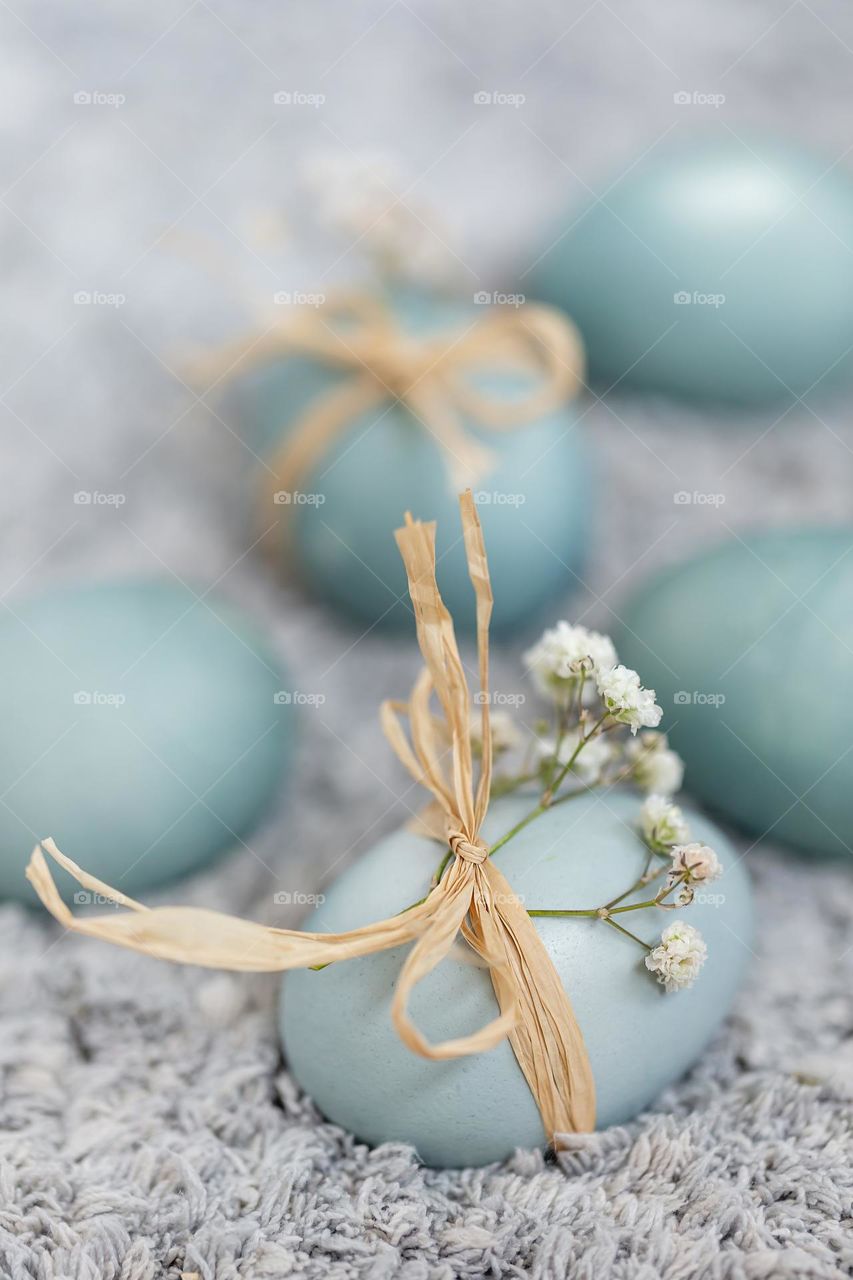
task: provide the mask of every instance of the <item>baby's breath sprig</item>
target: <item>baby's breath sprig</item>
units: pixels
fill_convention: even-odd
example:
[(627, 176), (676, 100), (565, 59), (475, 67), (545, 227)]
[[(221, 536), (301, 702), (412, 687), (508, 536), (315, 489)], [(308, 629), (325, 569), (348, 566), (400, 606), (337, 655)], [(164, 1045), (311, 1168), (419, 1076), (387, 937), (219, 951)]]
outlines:
[[(596, 919), (625, 936), (643, 948), (646, 968), (669, 993), (693, 984), (707, 956), (707, 948), (697, 929), (678, 919), (665, 926), (657, 943), (648, 943), (626, 927), (624, 920), (630, 913), (660, 909), (670, 911), (691, 905), (697, 885), (717, 879), (722, 871), (717, 854), (707, 845), (691, 841), (686, 818), (671, 796), (682, 786), (684, 764), (658, 728), (663, 714), (653, 690), (642, 687), (639, 674), (619, 663), (613, 641), (606, 635), (562, 621), (546, 632), (523, 657), (531, 679), (552, 708), (550, 717), (536, 725), (531, 743), (507, 711), (493, 711), (491, 718), (492, 751), (506, 760), (521, 751), (522, 762), (515, 772), (505, 771), (493, 779), (493, 796), (502, 795), (539, 783), (538, 803), (492, 846), (491, 857), (547, 810), (598, 788), (626, 784), (648, 793), (639, 808), (637, 831), (647, 851), (644, 866), (636, 881), (608, 903), (580, 908), (534, 908), (527, 913), (535, 917)], [(481, 720), (476, 713), (471, 721), (473, 752), (482, 755)], [(438, 882), (452, 856), (448, 851), (436, 871), (434, 882)], [(645, 889), (648, 896), (632, 900)]]
[(460, 260), (450, 244), (452, 236), (435, 211), (411, 192), (415, 184), (410, 173), (389, 154), (378, 152), (314, 153), (302, 168), (303, 185), (314, 200), (316, 220), (328, 231), (346, 240), (348, 247), (357, 249), (367, 260), (376, 280), (387, 285), (411, 283), (440, 289), (453, 283), (459, 272)]

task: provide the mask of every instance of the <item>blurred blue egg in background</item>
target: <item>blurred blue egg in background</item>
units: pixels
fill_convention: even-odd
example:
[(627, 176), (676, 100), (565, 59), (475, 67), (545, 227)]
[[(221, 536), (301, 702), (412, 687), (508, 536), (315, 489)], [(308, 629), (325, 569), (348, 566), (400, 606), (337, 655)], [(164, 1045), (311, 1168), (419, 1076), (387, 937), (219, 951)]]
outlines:
[[(288, 501), (276, 507), (268, 478), (276, 450), (323, 398), (363, 372), (299, 354), (287, 355), (239, 378), (232, 401), (247, 439), (268, 464), (252, 470), (249, 510), (263, 504), (259, 523), (275, 524), (276, 559), (321, 598), (337, 606), (361, 625), (412, 629), (412, 617), (404, 570), (393, 534), (408, 510), (416, 518), (436, 520), (442, 596), (461, 630), (474, 628), (474, 603), (458, 522), (457, 488), (451, 474), (459, 458), (442, 448), (427, 416), (391, 393), (374, 408), (356, 413), (300, 482), (298, 494), (283, 493)], [(440, 390), (439, 412), (457, 414), (464, 433), (491, 456), (473, 483), (481, 521), (487, 539), (494, 594), (493, 628), (499, 633), (536, 625), (550, 599), (576, 590), (586, 563), (596, 491), (591, 447), (580, 424), (576, 399), (507, 429), (489, 429)], [(484, 319), (484, 307), (412, 289), (395, 293), (390, 305), (394, 321), (413, 343), (446, 335), (450, 349)], [(479, 358), (470, 377), (475, 389), (508, 405), (536, 392), (536, 378), (505, 363), (498, 347), (490, 361)]]
[(564, 308), (576, 321), (587, 345), (591, 375), (599, 387), (660, 392), (696, 400), (752, 405), (795, 399), (814, 389), (850, 384), (853, 359), (853, 181), (845, 158), (759, 139), (707, 136), (700, 132), (672, 146), (663, 141), (617, 171), (587, 206), (569, 209), (552, 225), (524, 282), (530, 294)]
[(251, 618), (214, 595), (197, 593), (171, 579), (124, 580), (54, 587), (17, 603), (0, 617), (0, 668), (11, 675), (0, 684), (0, 774), (5, 784), (0, 816), (0, 896), (36, 902), (23, 873), (36, 841), (49, 836), (92, 874), (131, 895), (200, 869), (228, 849), (240, 847), (271, 808), (292, 753), (295, 709), (291, 690), (270, 643)]
[(774, 531), (726, 541), (663, 572), (636, 591), (623, 610), (618, 644), (624, 660), (641, 670), (670, 719), (669, 737), (686, 762), (686, 787), (715, 811), (741, 826), (753, 837), (788, 842), (804, 852), (853, 856), (853, 527)]

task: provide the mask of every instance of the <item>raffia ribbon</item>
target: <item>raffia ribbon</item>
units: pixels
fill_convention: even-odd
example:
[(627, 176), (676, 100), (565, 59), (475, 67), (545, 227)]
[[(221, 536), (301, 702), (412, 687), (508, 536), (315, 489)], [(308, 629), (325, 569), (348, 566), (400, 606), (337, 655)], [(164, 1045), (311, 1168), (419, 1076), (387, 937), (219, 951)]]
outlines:
[[(563, 404), (577, 393), (585, 371), (584, 351), (578, 331), (562, 313), (546, 306), (527, 304), (514, 309), (491, 307), (465, 330), (416, 339), (402, 332), (391, 309), (374, 297), (355, 293), (334, 298), (320, 308), (304, 308), (287, 322), (222, 347), (192, 364), (194, 376), (211, 384), (255, 370), (285, 356), (307, 356), (349, 375), (308, 409), (290, 432), (282, 428), (283, 441), (268, 461), (262, 479), (265, 514), (274, 492), (296, 492), (356, 418), (388, 401), (401, 401), (438, 444), (455, 491), (478, 481), (494, 464), (494, 453), (465, 430), (465, 416), (491, 432), (520, 428)], [(496, 365), (532, 375), (536, 384), (530, 392), (507, 401), (472, 386), (471, 376), (479, 369), (494, 369)]]
[[(390, 1016), (406, 1047), (427, 1059), (442, 1060), (490, 1050), (507, 1036), (541, 1113), (545, 1132), (551, 1142), (561, 1133), (591, 1131), (595, 1122), (595, 1088), (586, 1048), (570, 1002), (535, 927), (479, 835), (489, 801), (492, 764), (489, 701), (489, 629), (492, 595), (482, 533), (472, 495), (467, 491), (460, 501), (469, 572), (476, 595), (483, 752), (479, 778), (475, 784), (470, 729), (471, 698), (451, 619), (438, 591), (435, 573), (435, 524), (408, 519), (395, 535), (406, 567), (424, 667), (407, 704), (388, 701), (382, 705), (382, 725), (393, 749), (412, 776), (427, 788), (443, 818), (444, 834), (454, 856), (423, 902), (389, 918), (340, 934), (320, 934), (267, 927), (210, 910), (186, 907), (148, 908), (86, 873), (47, 839), (34, 850), (26, 874), (46, 908), (67, 929), (165, 959), (196, 965), (244, 971), (276, 971), (335, 963), (413, 942), (396, 985)], [(446, 957), (459, 933), (488, 967), (500, 1012), (493, 1020), (467, 1036), (430, 1044), (407, 1013), (412, 989)], [(57, 892), (45, 852), (85, 888), (128, 909), (102, 917), (76, 918)], [(431, 695), (436, 695), (444, 721), (431, 713)]]

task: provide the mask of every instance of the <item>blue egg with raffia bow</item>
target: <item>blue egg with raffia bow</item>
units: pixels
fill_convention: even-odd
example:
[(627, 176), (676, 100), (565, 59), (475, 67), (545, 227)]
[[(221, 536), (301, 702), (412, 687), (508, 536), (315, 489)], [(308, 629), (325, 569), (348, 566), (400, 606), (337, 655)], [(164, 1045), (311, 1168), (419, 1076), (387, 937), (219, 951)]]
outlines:
[[(539, 390), (539, 374), (507, 357), (498, 341), (492, 351), (475, 353), (455, 387), (436, 375), (439, 359), (406, 369), (398, 382), (387, 360), (376, 371), (389, 390), (365, 410), (356, 408), (293, 488), (280, 489), (276, 453), (294, 434), (304, 416), (349, 382), (371, 381), (361, 360), (348, 365), (302, 354), (284, 354), (240, 377), (236, 395), (251, 449), (265, 461), (253, 473), (253, 500), (258, 507), (258, 528), (273, 528), (268, 538), (279, 561), (314, 591), (366, 626), (412, 624), (405, 576), (393, 535), (404, 513), (437, 520), (443, 595), (461, 630), (473, 626), (472, 596), (456, 515), (458, 490), (465, 484), (462, 446), (440, 444), (441, 425), (450, 413), (470, 446), (486, 451), (473, 483), (486, 539), (495, 595), (494, 631), (530, 624), (549, 600), (572, 589), (583, 566), (592, 509), (592, 468), (574, 404), (534, 411), (519, 425), (488, 430), (468, 400), (469, 392), (488, 396), (502, 410)], [(392, 321), (417, 363), (418, 343), (437, 341), (447, 351), (467, 342), (488, 309), (410, 293), (394, 298)], [(415, 404), (392, 393), (414, 383), (424, 393)], [(518, 311), (518, 329), (524, 334), (524, 311)]]
[(294, 708), (275, 653), (251, 619), (213, 595), (196, 593), (172, 580), (142, 579), (56, 587), (11, 605), (0, 623), (0, 770), (5, 799), (0, 811), (0, 896), (35, 902), (23, 872), (36, 841), (50, 835), (92, 874), (131, 895), (202, 867), (222, 852), (243, 843), (272, 804), (291, 750)]
[[(399, 1039), (390, 1020), (390, 1004), (407, 948), (403, 947), (309, 971), (291, 971), (283, 983), (281, 1029), (288, 1068), (326, 1116), (371, 1143), (409, 1141), (428, 1165), (446, 1167), (480, 1165), (508, 1157), (515, 1148), (546, 1145), (540, 1114), (508, 1041), (486, 1053), (433, 1062), (413, 1054)], [(674, 912), (654, 908), (618, 917), (650, 944), (675, 917), (700, 929), (709, 956), (693, 989), (666, 994), (643, 965), (643, 948), (598, 919), (535, 919), (536, 927), (570, 999), (588, 1050), (598, 1097), (598, 1128), (628, 1121), (695, 1063), (729, 1011), (751, 953), (752, 911), (749, 882), (726, 839), (706, 819), (687, 812), (693, 838), (710, 843), (719, 854), (725, 874), (690, 906)], [(493, 856), (528, 909), (596, 907), (624, 892), (643, 872), (646, 851), (634, 831), (641, 798), (612, 790), (603, 798), (592, 793), (551, 808)], [(305, 927), (316, 932), (339, 932), (389, 917), (424, 896), (443, 853), (440, 846), (404, 828), (384, 839), (338, 879)], [(466, 1035), (496, 1016), (496, 1002), (488, 972), (470, 949), (458, 939), (448, 957), (414, 990), (409, 1011), (431, 1042)], [(484, 824), (484, 838), (493, 843), (531, 810), (536, 797), (515, 795), (494, 801)]]
[(853, 700), (853, 531), (849, 527), (769, 532), (727, 542), (670, 569), (651, 581), (620, 611), (625, 624), (617, 638), (621, 658), (641, 671), (671, 720), (670, 739), (685, 760), (690, 791), (756, 836), (791, 843), (810, 853), (853, 855), (853, 756), (849, 713)]
[(657, 147), (602, 187), (602, 198), (569, 213), (549, 232), (543, 252), (523, 284), (529, 295), (557, 304), (576, 320), (587, 346), (591, 375), (599, 384), (756, 405), (850, 382), (853, 370), (853, 180), (844, 162), (779, 144), (749, 143), (729, 138), (722, 142), (694, 139), (685, 147)]

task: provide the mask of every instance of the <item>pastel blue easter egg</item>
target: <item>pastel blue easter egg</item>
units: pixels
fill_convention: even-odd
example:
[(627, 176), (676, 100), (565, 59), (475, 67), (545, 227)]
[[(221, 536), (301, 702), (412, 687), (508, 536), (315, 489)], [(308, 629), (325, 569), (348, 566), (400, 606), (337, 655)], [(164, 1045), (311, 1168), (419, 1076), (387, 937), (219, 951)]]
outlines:
[[(473, 626), (474, 609), (460, 529), (456, 488), (448, 476), (447, 459), (428, 426), (402, 404), (386, 399), (367, 412), (355, 414), (287, 504), (274, 505), (267, 492), (261, 518), (264, 526), (276, 524), (280, 558), (317, 594), (346, 611), (361, 624), (412, 625), (404, 570), (393, 535), (408, 510), (417, 518), (436, 520), (443, 597), (460, 628)], [(495, 599), (493, 627), (498, 632), (530, 623), (553, 596), (567, 593), (576, 583), (584, 562), (593, 505), (591, 464), (573, 403), (512, 430), (489, 430), (465, 412), (459, 418), (466, 433), (492, 452), (492, 463), (474, 486), (488, 549)], [(267, 459), (307, 412), (358, 370), (345, 374), (314, 360), (289, 357), (240, 380), (240, 405), (252, 449)], [(483, 316), (483, 308), (409, 294), (397, 299), (397, 320), (415, 337), (444, 332), (460, 336)], [(476, 370), (471, 385), (508, 402), (536, 389), (536, 379), (502, 367), (496, 358), (495, 370)], [(256, 502), (270, 476), (259, 466), (253, 480)]]
[(672, 719), (671, 742), (686, 760), (689, 790), (755, 835), (790, 842), (810, 852), (853, 854), (853, 758), (850, 723), (853, 686), (853, 529), (828, 528), (766, 533), (728, 542), (671, 569), (644, 586), (621, 612), (625, 624), (617, 638), (621, 659), (641, 672), (645, 683), (655, 688), (666, 717)]
[(61, 849), (93, 874), (131, 895), (198, 868), (248, 836), (272, 801), (290, 751), (293, 709), (277, 658), (251, 619), (209, 593), (202, 599), (176, 582), (150, 579), (56, 587), (9, 606), (0, 619), (0, 759), (3, 799), (0, 809), (0, 896), (35, 901), (23, 873), (35, 841), (52, 835)]
[[(390, 1023), (390, 1006), (406, 947), (316, 970), (290, 973), (284, 982), (281, 1021), (284, 1050), (290, 1070), (326, 1116), (371, 1143), (407, 1140), (429, 1166), (450, 1167), (485, 1164), (506, 1157), (517, 1147), (541, 1147), (546, 1142), (537, 1107), (507, 1041), (485, 1054), (437, 1063), (421, 1058), (403, 1046)], [(720, 832), (703, 818), (689, 814), (693, 835), (714, 845), (725, 867), (724, 878), (710, 886), (704, 900), (676, 913), (655, 909), (626, 913), (619, 918), (650, 944), (674, 917), (694, 923), (704, 935), (710, 955), (693, 989), (667, 994), (644, 967), (642, 948), (598, 919), (536, 919), (536, 926), (570, 998), (588, 1049), (598, 1091), (598, 1128), (630, 1120), (697, 1059), (730, 1008), (748, 960), (752, 926), (750, 891), (745, 872)], [(605, 797), (587, 795), (550, 810), (495, 855), (512, 886), (529, 908), (593, 908), (620, 895), (642, 874), (645, 850), (632, 830), (641, 802), (636, 796), (611, 792)], [(324, 932), (350, 929), (398, 912), (425, 894), (442, 853), (439, 847), (403, 829), (385, 839), (339, 879), (306, 927)], [(410, 1008), (417, 1023), (432, 1042), (466, 1034), (494, 1017), (496, 1006), (489, 975), (466, 946), (458, 942), (448, 959), (415, 990)], [(493, 803), (483, 832), (493, 842), (533, 807), (536, 797), (512, 796)]]
[(853, 180), (844, 163), (779, 144), (693, 139), (688, 147), (657, 148), (602, 186), (602, 197), (581, 210), (571, 210), (549, 233), (537, 264), (523, 282), (528, 294), (562, 306), (576, 321), (587, 344), (592, 376), (599, 384), (666, 392), (693, 398), (759, 404), (850, 381), (853, 368)]

